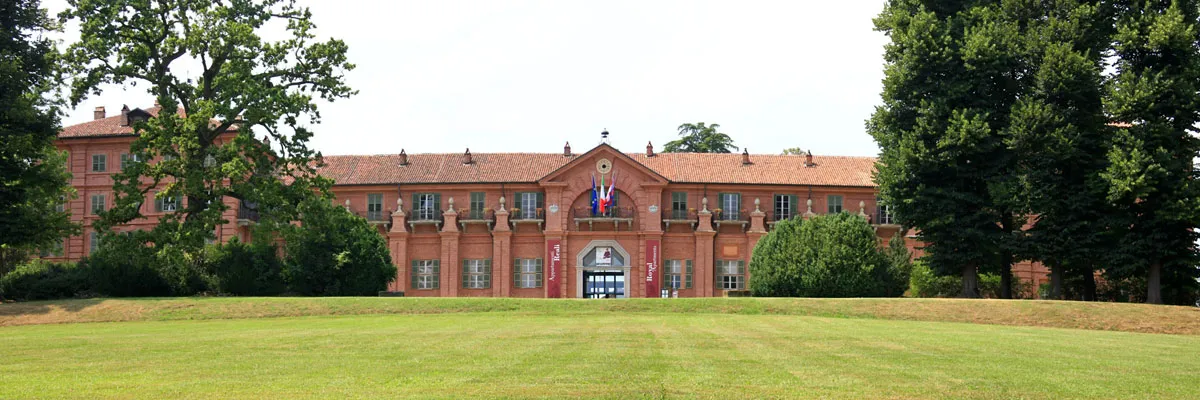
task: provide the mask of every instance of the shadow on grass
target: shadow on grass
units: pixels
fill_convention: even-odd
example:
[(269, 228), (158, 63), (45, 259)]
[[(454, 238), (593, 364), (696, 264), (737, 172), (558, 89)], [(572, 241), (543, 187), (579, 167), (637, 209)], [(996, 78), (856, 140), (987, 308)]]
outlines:
[(47, 301), (13, 302), (0, 304), (0, 317), (14, 317), (24, 315), (29, 315), (46, 314), (56, 309), (60, 309), (70, 313), (78, 312), (101, 303), (107, 299), (93, 298), (91, 299), (57, 300)]

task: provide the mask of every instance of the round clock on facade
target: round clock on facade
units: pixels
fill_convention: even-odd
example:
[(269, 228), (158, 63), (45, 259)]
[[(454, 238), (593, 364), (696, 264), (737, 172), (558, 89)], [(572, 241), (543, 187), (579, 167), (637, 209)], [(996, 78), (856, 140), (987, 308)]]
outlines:
[(612, 168), (612, 162), (604, 157), (597, 162), (596, 167), (598, 171), (602, 174), (606, 174), (610, 172)]

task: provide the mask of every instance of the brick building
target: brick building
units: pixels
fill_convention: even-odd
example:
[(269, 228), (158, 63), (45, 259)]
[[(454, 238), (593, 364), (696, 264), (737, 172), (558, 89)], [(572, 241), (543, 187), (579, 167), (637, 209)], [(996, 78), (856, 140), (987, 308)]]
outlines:
[[(728, 290), (744, 290), (752, 281), (748, 266), (754, 245), (781, 219), (848, 211), (870, 220), (883, 241), (899, 232), (887, 210), (878, 206), (876, 187), (872, 180), (874, 158), (792, 155), (656, 153), (649, 143), (644, 153), (624, 153), (604, 143), (581, 153), (573, 152), (568, 144), (562, 153), (465, 153), (327, 156), (321, 174), (333, 179), (336, 201), (374, 224), (386, 238), (399, 275), (389, 289), (410, 296), (600, 297), (657, 297), (676, 287), (680, 297), (722, 296)], [(128, 146), (133, 136), (130, 122), (155, 115), (159, 109), (123, 110), (120, 115), (108, 116), (99, 107), (95, 120), (65, 128), (59, 136), (58, 147), (69, 152), (70, 168), (79, 197), (67, 205), (74, 219), (89, 227), (97, 211), (112, 206), (112, 182), (109, 176), (129, 159)], [(226, 221), (215, 233), (221, 241), (248, 235), (248, 225), (254, 223), (253, 211), (230, 198)], [(174, 199), (155, 199), (152, 192), (142, 205), (145, 218), (120, 229), (134, 229), (157, 222), (157, 216), (183, 206)], [(68, 239), (61, 250), (48, 257), (75, 260), (89, 253), (97, 243), (94, 233)], [(1013, 267), (1016, 277), (1038, 283), (1045, 281), (1045, 269), (1036, 264), (1024, 263)], [(592, 207), (594, 188), (602, 184), (613, 193), (604, 210)]]

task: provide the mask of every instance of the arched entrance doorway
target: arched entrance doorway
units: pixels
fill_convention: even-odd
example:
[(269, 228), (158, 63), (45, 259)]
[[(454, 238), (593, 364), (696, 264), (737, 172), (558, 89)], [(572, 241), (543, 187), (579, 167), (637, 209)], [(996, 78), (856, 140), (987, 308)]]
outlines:
[(628, 297), (630, 280), (630, 266), (632, 262), (630, 255), (618, 242), (611, 240), (593, 240), (577, 254), (575, 266), (576, 272), (576, 298), (623, 298)]

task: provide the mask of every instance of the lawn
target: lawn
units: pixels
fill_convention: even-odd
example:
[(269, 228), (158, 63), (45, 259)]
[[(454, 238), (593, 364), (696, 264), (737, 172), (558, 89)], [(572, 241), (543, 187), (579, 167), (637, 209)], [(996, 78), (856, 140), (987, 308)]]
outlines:
[[(0, 398), (238, 398), (525, 397), (899, 398), (1200, 398), (1200, 334), (1157, 334), (1096, 330), (1130, 326), (1152, 331), (1186, 330), (1198, 323), (1200, 311), (1186, 308), (1109, 305), (1097, 309), (1082, 303), (900, 300), (818, 300), (752, 299), (559, 301), (490, 299), (152, 299), (0, 304), (0, 323), (64, 322), (0, 328)], [(1096, 315), (1082, 320), (1094, 330), (1001, 325), (1000, 320), (1027, 325), (1052, 325), (1090, 313), (1150, 315), (1162, 313), (1128, 325), (1114, 324), (1112, 316)], [(987, 324), (912, 320), (942, 312), (942, 320), (978, 320), (990, 310), (1030, 308), (1034, 311), (1011, 311)], [(930, 313), (852, 315), (865, 310), (903, 309), (935, 309)], [(66, 323), (69, 315), (130, 322)], [(967, 315), (946, 315), (951, 308)]]

